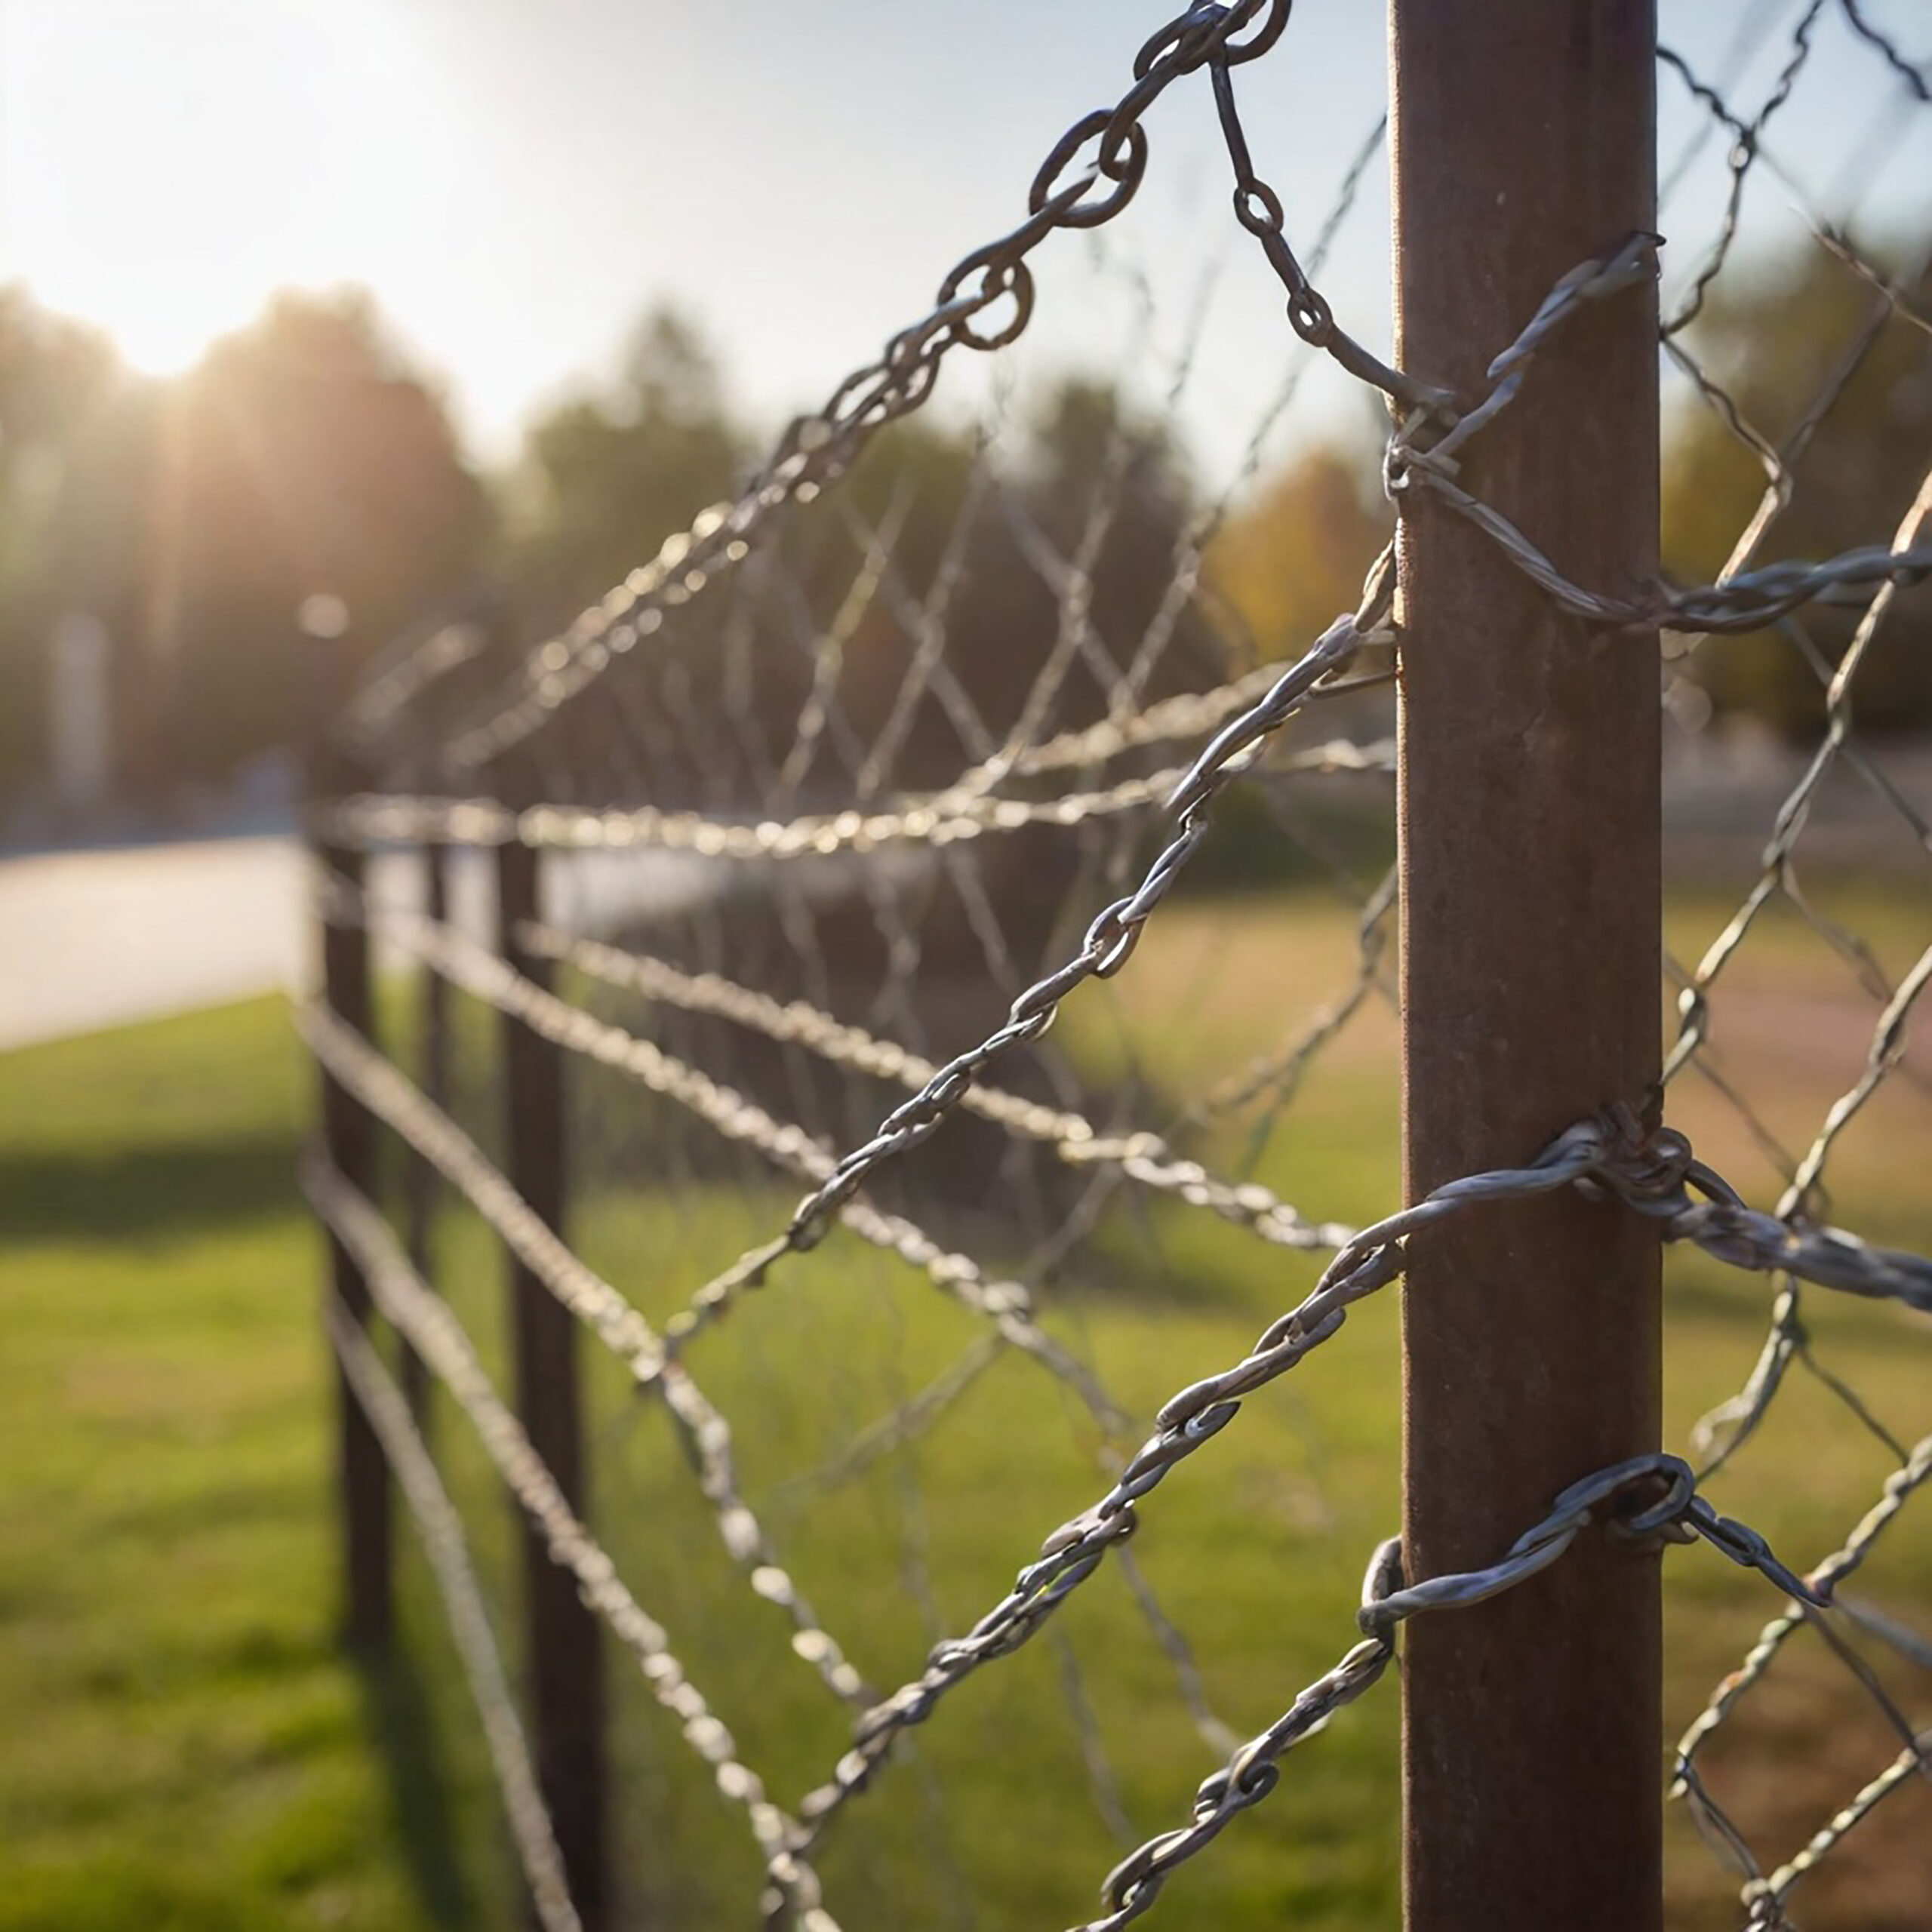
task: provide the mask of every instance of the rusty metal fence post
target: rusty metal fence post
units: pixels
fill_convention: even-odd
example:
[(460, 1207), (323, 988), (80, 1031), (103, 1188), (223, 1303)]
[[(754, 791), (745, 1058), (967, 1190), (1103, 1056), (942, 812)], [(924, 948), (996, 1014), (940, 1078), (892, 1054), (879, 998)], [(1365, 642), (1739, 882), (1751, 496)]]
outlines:
[[(449, 984), (442, 973), (426, 965), (420, 970), (417, 1018), (418, 1082), (425, 1095), (437, 1107), (446, 1107), (449, 1097)], [(425, 1154), (413, 1148), (407, 1150), (405, 1189), (405, 1249), (411, 1265), (424, 1281), (433, 1284), (435, 1276), (433, 1233), (441, 1183), (435, 1164)], [(430, 843), (420, 849), (425, 916), (439, 926), (448, 920), (450, 854), (445, 846)], [(401, 1365), (404, 1389), (419, 1427), (428, 1424), (431, 1377), (414, 1350), (405, 1349)]]
[[(395, 1621), (391, 1482), (386, 1452), (340, 1364), (335, 1369), (337, 1498), (342, 1539), (342, 1638), (352, 1648), (374, 1653), (389, 1644)], [(351, 683), (357, 658), (351, 636), (313, 636), (298, 668), (306, 680), (308, 734), (301, 748), (303, 794), (311, 811), (367, 783), (369, 774), (331, 728)], [(372, 939), (365, 925), (334, 918), (325, 906), (319, 921), (320, 998), (333, 1017), (366, 1040), (376, 1041)], [(321, 1140), (328, 1161), (353, 1187), (371, 1199), (377, 1193), (378, 1130), (374, 1115), (325, 1067), (318, 1066)], [(305, 838), (318, 885), (359, 899), (366, 883), (367, 854), (312, 828)], [(331, 1295), (358, 1328), (368, 1329), (374, 1313), (370, 1292), (355, 1258), (333, 1230), (327, 1232)]]
[[(338, 1484), (343, 1540), (344, 1638), (358, 1649), (377, 1650), (388, 1642), (393, 1624), (390, 1477), (382, 1446), (342, 1371), (337, 1374)], [(363, 926), (325, 919), (321, 928), (322, 998), (333, 1016), (365, 1038), (374, 1038), (371, 939)], [(376, 1192), (376, 1123), (367, 1109), (325, 1069), (321, 1072), (321, 1134), (328, 1160), (352, 1186), (372, 1198)], [(356, 1325), (367, 1328), (372, 1315), (370, 1294), (357, 1262), (332, 1231), (328, 1235), (331, 1293)], [(364, 884), (366, 859), (359, 851), (318, 842), (311, 847), (313, 859), (327, 877), (358, 895)]]
[[(1597, 631), (1562, 615), (1484, 534), (1420, 492), (1401, 552), (1405, 1188), (1411, 1200), (1457, 1175), (1524, 1163), (1564, 1128), (1613, 1100), (1641, 1100), (1657, 1073), (1660, 1043), (1659, 670), (1651, 637)], [(1660, 1620), (1658, 1558), (1590, 1535), (1544, 1574), (1488, 1603), (1411, 1626), (1404, 1669), (1405, 1903), (1410, 1932), (1653, 1932), (1660, 1922)], [(1391, 0), (1398, 357), (1404, 368), (1469, 396), (1561, 275), (1654, 221), (1654, 11), (1651, 0)], [(1404, 1550), (1417, 1577), (1487, 1565), (1574, 1479), (1659, 1443), (1659, 1246), (1654, 1223), (1568, 1192), (1531, 1203), (1478, 1208), (1414, 1238), (1404, 1298)], [(1528, 533), (1574, 581), (1629, 592), (1657, 568), (1657, 360), (1654, 294), (1626, 289), (1565, 327), (1538, 357), (1517, 405), (1469, 446), (1463, 481)]]
[[(586, 1932), (598, 1932), (608, 1921), (601, 1632), (571, 1574), (552, 1561), (541, 1536), (525, 1518), (521, 1521), (528, 1684), (535, 1761), (573, 1897)], [(509, 1269), (516, 1407), (532, 1444), (575, 1512), (585, 1515), (587, 1482), (575, 1318), (513, 1253)], [(506, 1173), (520, 1195), (555, 1232), (565, 1232), (568, 1181), (564, 1054), (561, 1049), (507, 1014), (501, 1032)], [(539, 852), (513, 841), (497, 855), (498, 952), (515, 971), (547, 989), (554, 975), (549, 961), (530, 954), (518, 941), (519, 922), (541, 917), (542, 875)]]

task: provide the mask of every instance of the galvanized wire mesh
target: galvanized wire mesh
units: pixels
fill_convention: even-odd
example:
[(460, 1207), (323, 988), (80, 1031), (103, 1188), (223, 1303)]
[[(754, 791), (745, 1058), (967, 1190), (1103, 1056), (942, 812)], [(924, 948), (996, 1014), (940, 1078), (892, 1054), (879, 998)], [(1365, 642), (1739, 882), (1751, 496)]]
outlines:
[[(1928, 1574), (1893, 1528), (1931, 1476), (1923, 1364), (1927, 1075), (1907, 1029), (1932, 965), (1924, 751), (1869, 731), (1860, 707), (1909, 716), (1932, 636), (1932, 336), (1926, 264), (1860, 229), (1856, 194), (1897, 152), (1923, 152), (1924, 72), (1869, 9), (1758, 5), (1715, 71), (1668, 50), (1662, 195), (1706, 224), (1702, 244), (1611, 235), (1494, 346), (1490, 389), (1456, 398), (1365, 346), (1379, 318), (1351, 331), (1320, 291), (1328, 243), (1380, 162), (1380, 121), (1332, 169), (1325, 221), (1257, 172), (1236, 95), (1290, 24), (1278, 0), (1195, 8), (1143, 48), (1118, 104), (1084, 118), (1054, 148), (1013, 235), (964, 259), (931, 312), (793, 427), (737, 500), (554, 636), (441, 632), (372, 680), (351, 708), (366, 783), (318, 808), (319, 835), (427, 854), (325, 915), (442, 990), (417, 1074), (319, 1008), (304, 1029), (327, 1073), (411, 1150), (406, 1254), (375, 1207), (318, 1161), (309, 1187), (380, 1311), (475, 1427), (436, 1431), (445, 1480), (460, 1502), (503, 1482), (631, 1656), (638, 1678), (614, 1690), (621, 1922), (1118, 1925), (1191, 1860), (1195, 1911), (1245, 1924), (1285, 1886), (1318, 1892), (1325, 1832), (1348, 1830), (1388, 1866), (1390, 1712), (1331, 1742), (1334, 1788), (1349, 1795), (1272, 1844), (1227, 1826), (1275, 1791), (1283, 1758), (1380, 1678), (1405, 1617), (1481, 1599), (1561, 1559), (1586, 1530), (1651, 1543), (1703, 1540), (1757, 1576), (1673, 1594), (1690, 1670), (1776, 1612), (1700, 1715), (1674, 1670), (1675, 1791), (1733, 1872), (1673, 1854), (1672, 1895), (1684, 1923), (1786, 1924), (1792, 1891), (1819, 1903), (1809, 1923), (1911, 1923), (1932, 1640), (1923, 1628)], [(1295, 388), (1318, 358), (1387, 405), (1382, 482), (1396, 524), (1420, 492), (1464, 515), (1561, 608), (1646, 648), (1661, 635), (1671, 754), (1672, 987), (1677, 998), (1662, 1129), (1644, 1125), (1656, 1096), (1622, 1094), (1518, 1166), (1468, 1177), (1395, 1214), (1392, 573), (1371, 523), (1316, 547), (1346, 607), (1300, 635), (1260, 631), (1229, 580), (1229, 524), (1292, 431)], [(1767, 1303), (1770, 1328), (1739, 1389), (1691, 1432), (1690, 1458), (1549, 1472), (1549, 1514), (1479, 1572), (1418, 1578), (1377, 1527), (1393, 1514), (1393, 1369), (1386, 1306), (1413, 1231), (1469, 1205), (1579, 1186), (1654, 1217), (1687, 1258), (1674, 1275), (1673, 1406), (1703, 1408)], [(1278, 278), (1294, 352), (1243, 453), (1219, 478), (1185, 460), (1172, 428), (1198, 371), (1213, 310), (1115, 266), (1160, 409), (1081, 387), (1029, 432), (1017, 388), (978, 420), (928, 430), (915, 413), (954, 350), (1009, 346), (1035, 297), (1032, 262), (1058, 229), (1099, 229), (1130, 204), (1150, 162), (1143, 115), (1171, 87), (1212, 94), (1236, 187), (1238, 219)], [(1690, 478), (1665, 582), (1577, 584), (1461, 480), (1460, 454), (1578, 312), (1662, 276), (1672, 460)], [(489, 1269), (500, 1243), (601, 1344), (586, 1420), (591, 1500), (568, 1498), (499, 1393), (509, 1346)], [(492, 1030), (507, 1021), (549, 1042), (570, 1064), (571, 1219), (546, 1227), (506, 1171)], [(481, 1676), (518, 1837), (543, 1897), (557, 1886), (421, 1445), (352, 1337), (338, 1338), (412, 1495)], [(1780, 118), (1829, 35), (1870, 63), (1872, 137), (1849, 180), (1819, 184), (1778, 144)], [(469, 903), (492, 852), (544, 855), (547, 903), (497, 943)], [(1775, 188), (1805, 234), (1798, 269), (1775, 271), (1759, 242), (1755, 201)], [(517, 1619), (507, 1549), (479, 1534), (485, 1607)], [(1739, 761), (1792, 782), (1761, 818)]]
[[(1774, 1193), (1781, 1222), (1842, 1217), (1878, 1238), (1925, 1241), (1906, 1149), (1926, 1146), (1926, 1063), (1911, 1051), (1909, 1018), (1932, 971), (1924, 737), (1901, 731), (1932, 634), (1924, 589), (1893, 582), (1856, 610), (1802, 606), (1734, 641), (1686, 635), (1666, 640), (1666, 701), (1695, 725), (1745, 672), (1767, 679), (1780, 738), (1697, 732), (1683, 771), (1684, 872), (1700, 903), (1671, 936), (1677, 1032), (1667, 1065), (1670, 1108), (1742, 1180)], [(1686, 471), (1675, 558), (1735, 574), (1777, 555), (1817, 556), (1856, 519), (1866, 541), (1900, 551), (1924, 545), (1931, 514), (1924, 218), (1888, 226), (1876, 198), (1888, 169), (1922, 175), (1932, 134), (1925, 69), (1872, 12), (1810, 6), (1758, 11), (1717, 72), (1666, 50), (1660, 83), (1700, 117), (1666, 189), (1721, 208), (1713, 232), (1665, 289), (1666, 371), (1678, 377), (1666, 426)], [(1764, 1344), (1737, 1391), (1696, 1424), (1690, 1449), (1709, 1478), (1749, 1485), (1752, 1460), (1811, 1439), (1873, 1506), (1847, 1536), (1847, 1498), (1821, 1514), (1813, 1576), (1832, 1584), (1832, 1617), (1776, 1617), (1684, 1730), (1672, 1789), (1738, 1882), (1752, 1924), (1906, 1922), (1927, 1823), (1921, 1780), (1927, 1721), (1923, 1566), (1881, 1554), (1926, 1473), (1925, 1417), (1905, 1386), (1875, 1374), (1874, 1346), (1922, 1347), (1923, 1335), (1866, 1336), (1795, 1275), (1774, 1273)], [(1856, 108), (1863, 130), (1850, 162), (1830, 169), (1786, 137), (1792, 112), (1849, 45), (1868, 56)], [(1802, 1750), (1813, 1756), (1808, 1777), (1770, 1775)]]

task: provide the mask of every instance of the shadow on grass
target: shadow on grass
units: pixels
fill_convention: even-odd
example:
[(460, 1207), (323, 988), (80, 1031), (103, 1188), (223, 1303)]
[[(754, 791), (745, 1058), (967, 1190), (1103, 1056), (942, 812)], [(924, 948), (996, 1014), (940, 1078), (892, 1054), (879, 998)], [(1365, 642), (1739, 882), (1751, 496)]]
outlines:
[(18, 1151), (0, 1155), (0, 1238), (11, 1243), (82, 1239), (118, 1241), (143, 1235), (183, 1234), (285, 1212), (297, 1200), (294, 1177), (298, 1143), (292, 1131), (271, 1131), (136, 1144), (103, 1152)]
[(406, 1641), (398, 1634), (387, 1651), (379, 1655), (350, 1651), (378, 1755), (389, 1791), (403, 1857), (429, 1922), (454, 1931), (478, 1924), (477, 1903), (459, 1854), (460, 1829), (451, 1781), (438, 1731), (435, 1710)]

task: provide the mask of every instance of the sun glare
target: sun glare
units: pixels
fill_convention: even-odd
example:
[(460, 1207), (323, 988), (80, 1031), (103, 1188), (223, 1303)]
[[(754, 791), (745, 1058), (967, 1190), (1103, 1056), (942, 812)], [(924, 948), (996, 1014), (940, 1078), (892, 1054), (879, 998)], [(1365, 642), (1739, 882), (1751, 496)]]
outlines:
[(380, 298), (386, 268), (406, 257), (409, 170), (420, 164), (407, 131), (423, 106), (412, 49), (395, 0), (299, 0), (273, 7), (244, 0), (13, 0), (0, 17), (0, 281), (19, 277), (50, 307), (92, 321), (110, 334), (131, 365), (153, 374), (174, 373), (195, 362), (214, 338), (251, 320), (275, 287), (366, 281)]
[(56, 306), (91, 314), (113, 343), (123, 363), (140, 374), (156, 377), (174, 376), (193, 367), (214, 340), (242, 324), (260, 305), (259, 295), (251, 291), (232, 301), (223, 298), (222, 291), (205, 288), (131, 291), (121, 300), (63, 303), (55, 295), (48, 298)]

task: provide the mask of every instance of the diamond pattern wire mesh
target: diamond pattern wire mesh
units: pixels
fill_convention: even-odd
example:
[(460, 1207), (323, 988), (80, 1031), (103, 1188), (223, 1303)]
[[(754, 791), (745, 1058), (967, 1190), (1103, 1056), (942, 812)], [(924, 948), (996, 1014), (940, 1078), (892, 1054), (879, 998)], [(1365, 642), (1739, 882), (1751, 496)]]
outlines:
[[(1666, 641), (1666, 702), (1695, 722), (1752, 653), (1788, 722), (1789, 744), (1734, 744), (1724, 801), (1685, 805), (1698, 831), (1679, 859), (1700, 904), (1670, 937), (1676, 1014), (1669, 1110), (1747, 1190), (1775, 1192), (1780, 1216), (1826, 1218), (1922, 1244), (1919, 1202), (1932, 1086), (1908, 1026), (1932, 968), (1924, 746), (1895, 728), (1924, 664), (1932, 611), (1923, 588), (1896, 586), (1860, 612), (1792, 611), (1759, 637)], [(1673, 426), (1684, 479), (1677, 559), (1734, 572), (1774, 555), (1815, 555), (1852, 514), (1885, 518), (1866, 540), (1920, 543), (1932, 516), (1925, 221), (1888, 233), (1865, 216), (1871, 189), (1890, 167), (1921, 170), (1932, 149), (1926, 74), (1866, 12), (1809, 6), (1756, 11), (1715, 73), (1666, 52), (1660, 86), (1701, 115), (1665, 194), (1721, 186), (1721, 217), (1693, 266), (1665, 286), (1667, 451)], [(1774, 1619), (1684, 1730), (1674, 1791), (1743, 1891), (1751, 1924), (1906, 1924), (1922, 1898), (1928, 1700), (1925, 1568), (1910, 1549), (1912, 1492), (1926, 1479), (1932, 1443), (1910, 1380), (1881, 1371), (1875, 1351), (1923, 1340), (1870, 1334), (1792, 1278), (1774, 1278), (1767, 1333), (1737, 1392), (1697, 1423), (1691, 1454), (1748, 1491), (1752, 1457), (1812, 1434), (1857, 1467), (1872, 1512), (1852, 1528), (1841, 1495), (1817, 1513), (1816, 1575), (1842, 1575), (1834, 1617)], [(1847, 33), (1872, 59), (1865, 131), (1850, 162), (1831, 177), (1780, 137), (1792, 105)], [(1787, 267), (1767, 267), (1767, 230), (1786, 230)], [(1722, 327), (1725, 307), (1765, 318), (1758, 334)], [(1812, 1757), (1810, 1777), (1778, 1775), (1801, 1749)], [(1699, 514), (1689, 493), (1709, 489), (1717, 515)]]
[[(1583, 1126), (1521, 1171), (1472, 1178), (1458, 1200), (1583, 1182), (1619, 1194), (1688, 1247), (1672, 1263), (1669, 1393), (1697, 1482), (1661, 1459), (1561, 1495), (1575, 1472), (1552, 1472), (1552, 1516), (1468, 1578), (1405, 1579), (1398, 1550), (1363, 1559), (1395, 1518), (1394, 1298), (1366, 1300), (1398, 1275), (1393, 702), (1374, 518), (1342, 519), (1306, 632), (1275, 634), (1237, 568), (1240, 521), (1292, 438), (1297, 388), (1335, 351), (1318, 326), (1218, 478), (1176, 441), (1212, 354), (1216, 285), (1178, 302), (1114, 238), (1089, 236), (1095, 282), (1122, 304), (1134, 387), (998, 386), (982, 414), (890, 425), (821, 475), (800, 466), (738, 539), (717, 521), (546, 646), (503, 708), (505, 641), (465, 633), (368, 687), (380, 756), (331, 835), (445, 849), (446, 927), (398, 861), (363, 906), (382, 955), (451, 988), (445, 1072), (398, 1047), (413, 1083), (312, 1015), (323, 1063), (441, 1177), (417, 1256), (466, 1340), (325, 1171), (317, 1203), (374, 1278), (379, 1304), (481, 1432), (435, 1417), (434, 1448), (466, 1528), (484, 1609), (515, 1631), (514, 1538), (497, 1501), (506, 1480), (641, 1667), (612, 1678), (618, 1923), (1124, 1924), (1189, 1858), (1183, 1909), (1233, 1925), (1275, 1922), (1284, 1900), (1395, 1909), (1394, 1699), (1340, 1716), (1272, 1829), (1219, 1835), (1274, 1789), (1279, 1755), (1367, 1690), (1405, 1614), (1475, 1598), (1654, 1503), (1651, 1530), (1697, 1535), (1774, 1581), (1684, 1561), (1669, 1571), (1673, 1767), (1683, 1820), (1669, 1872), (1672, 1923), (1903, 1926), (1922, 1899), (1932, 1632), (1913, 1491), (1932, 1479), (1923, 1389), (1931, 1075), (1909, 1023), (1932, 970), (1927, 754), (1888, 729), (1932, 663), (1932, 594), (1912, 569), (1817, 570), (1794, 601), (1753, 573), (1932, 542), (1932, 282), (1911, 237), (1867, 236), (1860, 192), (1928, 152), (1923, 72), (1870, 8), (1760, 5), (1710, 72), (1666, 51), (1663, 226), (1697, 236), (1663, 249), (1667, 508), (1669, 1075), (1666, 1118), (1747, 1196), (1776, 1214), (1742, 1232), (1684, 1192), (1712, 1177)], [(507, 1242), (605, 1346), (590, 1352), (591, 1502), (577, 1522), (534, 1471), (478, 1380), (509, 1386), (497, 1244)], [(531, 1223), (503, 1179), (497, 1015), (507, 1010), (568, 1054), (568, 1245)], [(1219, 754), (1233, 769), (1187, 884), (1150, 919), (1161, 894), (1140, 888), (1171, 835), (1164, 804), (1218, 733), (1264, 706), (1337, 603), (1363, 607), (1300, 712)], [(1869, 64), (1870, 133), (1844, 178), (1821, 182), (1779, 143), (1821, 48), (1853, 47)], [(485, 944), (488, 853), (519, 837), (548, 848), (544, 918), (515, 936), (555, 971), (554, 993), (520, 981)], [(1069, 958), (1097, 958), (1050, 1029), (1024, 1030), (961, 1080), (947, 1072)], [(1381, 127), (1367, 128), (1297, 272), (1318, 275), (1382, 165)], [(1434, 404), (1392, 384), (1390, 475), (1443, 488), (1418, 433)], [(1193, 15), (1150, 46), (1156, 72), (1218, 19), (1264, 53), (1286, 8)], [(1315, 1374), (1234, 1411), (1364, 1305)], [(1609, 238), (1585, 293), (1616, 291), (1648, 262)], [(1832, 1223), (1897, 1252), (1850, 1261), (1815, 1231)], [(1775, 195), (1804, 252), (1775, 255), (1761, 205)], [(1103, 122), (1097, 181), (1138, 180)], [(1089, 928), (1109, 902), (1147, 909), (1097, 941)], [(1767, 1534), (1801, 1580), (1700, 1490)]]

